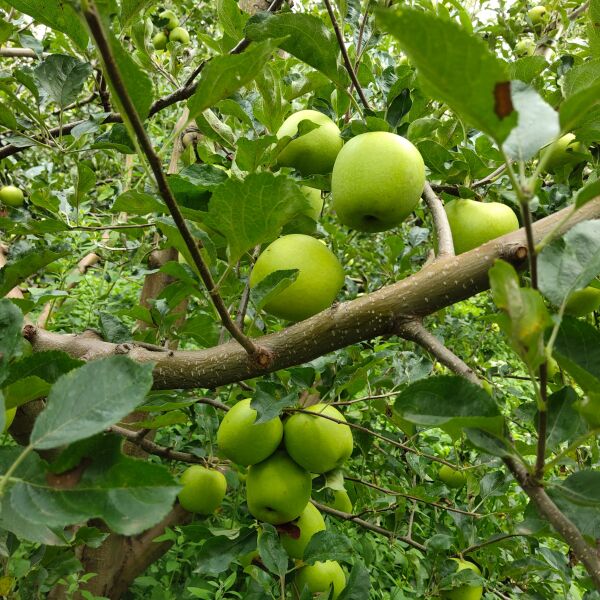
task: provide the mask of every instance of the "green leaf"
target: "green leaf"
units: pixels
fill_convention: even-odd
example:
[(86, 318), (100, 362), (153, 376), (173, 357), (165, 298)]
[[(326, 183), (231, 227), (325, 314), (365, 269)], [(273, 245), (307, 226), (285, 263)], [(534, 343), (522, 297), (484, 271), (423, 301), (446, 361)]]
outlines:
[(342, 534), (329, 530), (323, 530), (314, 534), (310, 540), (304, 552), (303, 561), (308, 564), (313, 564), (318, 561), (335, 560), (341, 562), (351, 562), (355, 555), (355, 551), (349, 538)]
[(288, 560), (288, 556), (281, 544), (280, 539), (275, 527), (267, 523), (263, 523), (262, 528), (262, 532), (258, 540), (258, 549), (260, 557), (266, 568), (272, 573), (279, 577), (283, 577), (287, 571)]
[(257, 417), (254, 424), (259, 424), (264, 423), (280, 415), (283, 409), (293, 406), (297, 403), (298, 397), (296, 392), (285, 394), (286, 389), (274, 383), (266, 381), (259, 381), (256, 386), (256, 390), (252, 396), (251, 408), (257, 411)]
[(464, 430), (468, 439), (475, 447), (484, 452), (493, 456), (503, 457), (509, 457), (515, 455), (514, 449), (510, 446), (509, 440), (480, 429), (468, 428)]
[(279, 38), (278, 43), (279, 47), (322, 73), (338, 85), (345, 86), (349, 83), (347, 74), (339, 63), (339, 47), (332, 31), (326, 27), (322, 19), (314, 15), (303, 13), (286, 13), (274, 14), (263, 12), (252, 16), (245, 27), (246, 36), (253, 41), (260, 41), (271, 38)]
[(565, 98), (594, 85), (600, 78), (600, 59), (596, 58), (575, 66), (566, 73), (563, 80), (562, 87)]
[[(152, 385), (152, 364), (138, 364), (123, 356), (113, 356), (88, 363), (60, 377), (54, 385), (48, 397), (47, 406), (38, 417), (31, 434), (30, 443), (36, 449), (52, 448), (92, 436), (120, 420), (141, 404)], [(96, 382), (90, 387), (90, 381)]]
[(18, 11), (26, 14), (32, 17), (37, 21), (69, 36), (77, 45), (82, 50), (86, 49), (88, 39), (88, 35), (85, 27), (79, 17), (74, 8), (70, 3), (59, 0), (45, 0), (42, 2), (39, 0), (7, 0), (7, 4), (13, 7)]
[(516, 113), (507, 109), (504, 113), (497, 110), (497, 95), (501, 95), (505, 105), (509, 89), (498, 85), (509, 82), (504, 64), (490, 51), (488, 46), (479, 36), (467, 32), (453, 21), (444, 19), (427, 12), (404, 8), (399, 10), (376, 9), (377, 20), (381, 27), (393, 35), (418, 71), (420, 77), (433, 97), (447, 104), (460, 117), (501, 143), (507, 136), (516, 123)]
[(102, 336), (106, 341), (118, 344), (133, 340), (133, 336), (130, 330), (123, 322), (113, 315), (108, 313), (102, 312), (99, 316), (100, 329)]
[(270, 40), (257, 44), (240, 54), (223, 56), (218, 56), (212, 59), (203, 70), (194, 95), (188, 100), (189, 118), (191, 120), (199, 116), (206, 110), (221, 100), (229, 97), (238, 89), (247, 85), (258, 75), (274, 50), (277, 46), (277, 40)]
[(600, 388), (600, 332), (587, 322), (571, 317), (565, 317), (562, 322), (555, 341), (553, 353), (562, 368), (567, 371), (584, 391), (597, 392)]
[(288, 270), (278, 270), (268, 275), (255, 286), (251, 289), (250, 298), (254, 306), (259, 310), (275, 296), (288, 287), (297, 279), (299, 273), (299, 269), (290, 269)]
[(113, 149), (124, 154), (135, 154), (136, 152), (134, 144), (128, 134), (126, 128), (123, 124), (117, 123), (111, 127), (108, 131), (103, 133), (97, 137), (91, 147), (93, 149)]
[(77, 164), (77, 175), (75, 199), (75, 206), (79, 206), (85, 199), (85, 197), (89, 191), (93, 189), (96, 183), (96, 176), (94, 170), (85, 163), (79, 161)]
[(513, 266), (503, 260), (497, 260), (489, 272), (492, 295), (495, 303), (504, 313), (499, 320), (500, 326), (508, 337), (514, 349), (529, 366), (533, 369), (537, 368), (545, 359), (544, 348), (544, 332), (551, 324), (550, 316), (540, 293), (536, 290), (520, 287), (518, 275)]
[(121, 7), (121, 13), (120, 17), (121, 25), (123, 29), (128, 26), (130, 22), (134, 17), (139, 19), (140, 15), (142, 14), (145, 7), (150, 4), (154, 0), (122, 0)]
[(45, 250), (35, 249), (13, 262), (9, 262), (7, 265), (0, 269), (0, 296), (7, 294), (11, 289), (47, 265), (69, 254), (68, 250)]
[(596, 83), (575, 93), (564, 100), (559, 109), (561, 129), (565, 133), (574, 130), (585, 122), (591, 110), (596, 106), (600, 104), (600, 81), (596, 81)]
[(11, 130), (16, 131), (18, 127), (16, 119), (13, 113), (6, 104), (0, 102), (0, 125), (1, 125)]
[(128, 190), (117, 197), (111, 208), (112, 212), (124, 212), (135, 215), (146, 215), (152, 213), (159, 213), (168, 214), (168, 209), (166, 205), (155, 197), (147, 193), (132, 190)]
[(341, 594), (338, 596), (338, 600), (363, 600), (369, 597), (371, 588), (370, 577), (368, 570), (360, 559), (356, 559), (345, 587)]
[(20, 406), (32, 400), (45, 397), (51, 389), (51, 384), (36, 376), (29, 376), (5, 387), (3, 391), (5, 398), (5, 405), (6, 409)]
[(199, 565), (195, 571), (197, 573), (211, 575), (217, 575), (227, 570), (232, 562), (237, 558), (257, 548), (257, 533), (255, 529), (246, 527), (240, 530), (238, 534), (234, 537), (228, 537), (221, 535), (212, 537), (205, 542), (198, 553), (196, 552), (195, 557)]
[[(77, 461), (71, 469), (58, 475), (47, 473), (44, 461), (35, 454), (31, 453), (15, 472), (16, 483), (12, 484), (2, 500), (0, 515), (0, 526), (28, 540), (39, 541), (39, 531), (48, 528), (59, 534), (64, 527), (99, 517), (115, 532), (124, 535), (135, 535), (147, 529), (161, 520), (171, 509), (177, 493), (180, 488), (166, 468), (156, 464), (124, 456), (120, 451), (121, 439), (112, 435), (103, 435), (91, 441), (85, 440), (83, 452), (78, 452), (76, 447), (69, 447), (66, 452), (75, 453)], [(14, 448), (0, 450), (0, 471), (4, 472), (16, 457)], [(43, 542), (51, 544), (65, 543), (55, 536), (54, 540)]]
[(576, 195), (575, 200), (575, 204), (576, 208), (580, 208), (590, 201), (600, 196), (600, 179), (595, 181), (588, 181), (584, 187), (579, 190)]
[(89, 62), (83, 62), (71, 56), (58, 54), (47, 56), (34, 70), (35, 77), (41, 88), (49, 98), (60, 106), (64, 107), (74, 102), (81, 92), (86, 81), (92, 75), (92, 68)]
[(539, 287), (543, 294), (556, 306), (561, 306), (572, 292), (585, 287), (600, 273), (600, 220), (583, 221), (576, 225), (561, 238), (555, 240), (543, 248), (538, 259)]
[(241, 39), (243, 36), (243, 32), (244, 24), (246, 19), (238, 4), (235, 0), (217, 0), (216, 5), (217, 15), (225, 33), (233, 39)]
[(20, 349), (22, 342), (23, 313), (8, 299), (0, 299), (0, 384), (6, 379), (9, 368), (9, 363), (14, 354)]
[(600, 471), (582, 470), (572, 474), (563, 481), (559, 483), (553, 483), (553, 489), (557, 491), (571, 502), (581, 506), (592, 506), (600, 509)]
[(479, 386), (461, 377), (455, 376), (440, 376), (427, 378), (416, 382), (406, 387), (396, 398), (394, 409), (403, 419), (416, 424), (429, 427), (439, 427), (443, 426), (479, 428), (497, 434), (502, 432), (503, 419), (492, 397)]
[(83, 361), (75, 359), (64, 352), (58, 351), (40, 351), (33, 354), (11, 364), (9, 373), (3, 385), (10, 385), (28, 377), (35, 377), (52, 384), (62, 375), (85, 364)]
[(587, 23), (587, 31), (591, 53), (597, 58), (600, 58), (600, 0), (591, 0), (589, 6), (587, 13), (588, 14)]
[(526, 56), (508, 64), (507, 66), (510, 79), (513, 80), (522, 81), (529, 84), (546, 69), (549, 65), (544, 56)]
[(510, 133), (503, 145), (504, 152), (512, 159), (518, 161), (525, 161), (534, 157), (540, 149), (559, 137), (560, 129), (558, 115), (554, 109), (542, 99), (536, 90), (519, 81), (512, 81), (511, 86), (511, 94), (513, 106), (518, 112), (518, 124)]
[(258, 245), (275, 239), (279, 234), (282, 227), (294, 217), (309, 209), (309, 202), (297, 184), (290, 178), (265, 172), (251, 174), (244, 180), (231, 179), (215, 190), (209, 204), (209, 210), (206, 220), (207, 225), (219, 231), (228, 241), (230, 262), (235, 262), (247, 251)]
[(562, 443), (574, 439), (585, 432), (586, 426), (580, 415), (574, 407), (575, 402), (579, 399), (573, 388), (567, 386), (552, 394), (548, 399), (547, 436), (546, 446), (548, 450), (554, 450)]

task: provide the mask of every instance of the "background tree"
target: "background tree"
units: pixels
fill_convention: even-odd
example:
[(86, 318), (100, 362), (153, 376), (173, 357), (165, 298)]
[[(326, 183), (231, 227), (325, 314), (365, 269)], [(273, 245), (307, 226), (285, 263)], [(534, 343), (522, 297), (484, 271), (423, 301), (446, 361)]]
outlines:
[[(0, 0), (0, 202), (0, 229), (0, 429), (9, 428), (0, 445), (0, 594), (15, 598), (311, 598), (302, 585), (324, 576), (335, 582), (329, 595), (344, 600), (371, 598), (597, 598), (600, 593), (598, 434), (600, 339), (597, 317), (600, 264), (600, 186), (598, 182), (600, 15), (599, 1), (549, 3), (543, 11), (526, 3), (409, 2), (390, 9), (391, 1), (188, 3)], [(419, 150), (427, 170), (422, 200), (402, 223), (379, 234), (354, 231), (341, 224), (330, 200), (331, 175), (295, 171), (277, 160), (289, 143), (307, 144), (315, 123), (304, 121), (294, 139), (276, 134), (286, 118), (300, 109), (318, 110), (338, 125), (345, 141), (368, 132), (403, 135)], [(246, 502), (248, 470), (216, 434), (224, 413), (246, 397), (260, 422), (281, 418), (287, 430), (315, 404), (333, 404), (316, 421), (351, 429), (354, 449), (342, 467), (313, 477), (311, 508), (300, 520), (275, 526), (254, 520)], [(332, 307), (291, 325), (263, 310), (300, 276), (293, 271), (277, 271), (261, 285), (249, 285), (252, 268), (262, 250), (281, 234), (309, 234), (326, 242), (346, 274), (343, 289)], [(253, 496), (292, 477), (293, 462), (254, 486)], [(521, 229), (496, 238), (507, 208), (518, 215)], [(326, 206), (318, 216), (306, 198), (306, 187), (322, 191)], [(386, 177), (373, 173), (373, 180), (351, 182), (387, 194)], [(191, 482), (206, 495), (179, 493)]]

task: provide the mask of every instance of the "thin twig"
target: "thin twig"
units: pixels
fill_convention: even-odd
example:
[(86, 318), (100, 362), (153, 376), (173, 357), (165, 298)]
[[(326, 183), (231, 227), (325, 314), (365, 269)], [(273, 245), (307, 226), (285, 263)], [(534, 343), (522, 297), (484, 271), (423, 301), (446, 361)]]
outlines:
[(38, 55), (32, 49), (26, 48), (0, 48), (0, 57), (19, 58), (38, 58)]
[(347, 71), (363, 105), (366, 110), (370, 111), (371, 108), (357, 77), (349, 57), (345, 44), (344, 38), (336, 19), (330, 0), (324, 0), (325, 5), (338, 42), (345, 66)]
[(398, 535), (394, 532), (368, 522), (355, 515), (332, 508), (315, 501), (311, 500), (312, 504), (320, 511), (344, 520), (352, 522), (364, 528), (384, 536), (392, 540), (403, 542), (423, 552), (426, 552), (426, 547), (410, 538)]
[(425, 182), (422, 197), (425, 201), (432, 215), (434, 225), (436, 233), (438, 249), (437, 254), (437, 258), (449, 257), (455, 255), (453, 240), (448, 218), (442, 202), (433, 190), (429, 183)]
[(270, 353), (254, 344), (237, 326), (232, 319), (223, 300), (217, 290), (209, 268), (200, 254), (198, 243), (192, 235), (168, 183), (159, 158), (155, 152), (152, 143), (129, 95), (105, 34), (101, 20), (94, 4), (90, 3), (84, 10), (84, 16), (97, 46), (107, 74), (117, 95), (151, 168), (159, 190), (183, 239), (216, 309), (225, 327), (233, 337), (259, 365), (267, 366), (271, 359)]
[(516, 537), (527, 537), (531, 534), (523, 533), (513, 533), (509, 534), (504, 534), (484, 541), (479, 543), (474, 544), (468, 547), (460, 552), (461, 555), (468, 554), (486, 546), (502, 542), (508, 539)]

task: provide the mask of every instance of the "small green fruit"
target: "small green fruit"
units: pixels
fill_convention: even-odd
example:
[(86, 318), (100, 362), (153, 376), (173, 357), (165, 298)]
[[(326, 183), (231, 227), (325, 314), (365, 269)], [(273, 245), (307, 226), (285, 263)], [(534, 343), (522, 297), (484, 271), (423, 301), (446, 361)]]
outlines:
[(541, 5), (537, 5), (530, 9), (527, 14), (530, 20), (534, 26), (541, 24), (546, 17), (548, 12), (545, 6)]
[(570, 165), (575, 166), (583, 161), (579, 155), (585, 150), (581, 142), (577, 141), (574, 134), (568, 133), (560, 138), (556, 143), (542, 150), (540, 154), (540, 159), (545, 161), (544, 171), (551, 173)]
[(270, 274), (278, 270), (298, 269), (299, 273), (295, 281), (272, 298), (263, 306), (266, 312), (291, 321), (301, 321), (331, 306), (344, 282), (344, 272), (337, 258), (324, 244), (312, 237), (302, 234), (289, 234), (281, 237), (269, 245), (261, 254), (257, 260), (250, 276), (250, 286), (253, 288)]
[(0, 188), (0, 203), (15, 208), (21, 207), (24, 203), (24, 195), (22, 191), (15, 186), (11, 185), (7, 185)]
[[(303, 110), (293, 114), (286, 119), (276, 134), (277, 138), (281, 139), (287, 136), (293, 138), (280, 153), (276, 162), (281, 166), (292, 167), (304, 175), (329, 173), (333, 167), (336, 157), (343, 145), (343, 141), (340, 135), (340, 131), (336, 124), (324, 114), (314, 110)], [(303, 121), (309, 121), (319, 126), (297, 138), (299, 125)]]
[(333, 207), (340, 221), (345, 225), (358, 231), (373, 232), (389, 230), (400, 224), (417, 207), (425, 182), (425, 166), (420, 153), (410, 141), (396, 134), (381, 131), (361, 134), (348, 141), (340, 152), (335, 162), (332, 175), (332, 187)]
[(297, 559), (302, 559), (304, 554), (305, 549), (313, 535), (326, 529), (324, 520), (320, 512), (313, 504), (309, 502), (304, 510), (298, 518), (292, 522), (288, 524), (290, 531), (280, 532), (280, 538), (282, 545), (290, 557)]
[(456, 489), (462, 488), (466, 483), (466, 476), (462, 472), (451, 467), (447, 465), (442, 465), (438, 472), (438, 478), (448, 486), (448, 487)]
[(162, 30), (153, 37), (152, 41), (153, 45), (156, 50), (165, 50), (168, 40), (167, 36)]
[(521, 57), (528, 56), (532, 56), (536, 49), (536, 43), (531, 39), (527, 39), (529, 38), (518, 41), (514, 48), (514, 52), (516, 56)]
[(193, 465), (186, 469), (180, 478), (180, 483), (184, 486), (178, 495), (179, 502), (184, 509), (190, 512), (207, 515), (213, 513), (221, 504), (225, 495), (227, 487), (226, 480), (223, 474), (218, 471), (206, 468), (200, 465)]
[(299, 517), (308, 504), (310, 497), (312, 482), (310, 474), (293, 461), (285, 452), (277, 452), (265, 460), (249, 468), (246, 482), (247, 502), (250, 513), (257, 519), (276, 525), (290, 522)]
[(165, 28), (169, 30), (175, 29), (179, 24), (179, 19), (173, 11), (169, 10), (165, 10), (159, 14), (159, 18), (167, 21)]
[(451, 230), (456, 254), (460, 254), (473, 249), (491, 240), (516, 230), (519, 228), (519, 221), (511, 208), (501, 203), (495, 202), (481, 202), (465, 199), (455, 199), (446, 204), (445, 208)]
[[(446, 600), (480, 600), (483, 594), (483, 586), (476, 586), (462, 585), (450, 591), (443, 592), (443, 598)], [(456, 562), (458, 566), (457, 571), (461, 571), (465, 569), (471, 569), (479, 575), (481, 575), (479, 568), (474, 563), (456, 558), (450, 559)]]
[(565, 314), (577, 317), (582, 317), (590, 313), (600, 309), (600, 289), (588, 286), (588, 287), (573, 292), (570, 296), (565, 306)]
[(15, 406), (14, 408), (8, 409), (5, 412), (5, 425), (3, 431), (3, 433), (7, 432), (9, 428), (14, 420), (16, 413), (17, 409)]
[(189, 44), (190, 38), (189, 34), (187, 30), (181, 27), (175, 27), (171, 32), (169, 36), (169, 41), (175, 43), (180, 43), (184, 45)]
[(324, 473), (340, 467), (350, 456), (353, 450), (353, 438), (350, 426), (333, 421), (324, 417), (329, 417), (345, 422), (344, 416), (334, 407), (320, 403), (305, 409), (311, 413), (323, 414), (324, 418), (304, 413), (296, 413), (286, 420), (284, 427), (284, 441), (286, 449), (291, 457), (300, 465), (312, 473)]
[(246, 399), (239, 402), (227, 412), (221, 423), (217, 433), (217, 442), (220, 450), (223, 455), (238, 464), (246, 466), (258, 463), (269, 457), (278, 448), (283, 436), (283, 424), (278, 416), (264, 423), (256, 424), (257, 411), (251, 408), (251, 399)]
[(328, 592), (333, 586), (333, 591), (332, 600), (336, 600), (346, 586), (346, 580), (345, 575), (341, 567), (337, 561), (317, 562), (313, 565), (305, 566), (298, 571), (294, 581), (299, 595), (306, 586), (312, 594), (323, 592)]

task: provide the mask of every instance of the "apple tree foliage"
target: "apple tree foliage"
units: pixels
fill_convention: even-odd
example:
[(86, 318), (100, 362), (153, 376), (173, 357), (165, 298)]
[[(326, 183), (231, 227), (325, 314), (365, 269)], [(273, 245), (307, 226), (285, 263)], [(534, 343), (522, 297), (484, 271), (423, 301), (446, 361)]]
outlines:
[[(485, 598), (600, 598), (600, 477), (600, 334), (597, 313), (575, 318), (564, 310), (572, 293), (589, 286), (600, 290), (599, 149), (600, 136), (600, 0), (549, 2), (540, 23), (532, 23), (527, 2), (383, 1), (207, 2), (0, 0), (0, 183), (24, 189), (26, 205), (0, 209), (0, 385), (0, 431), (8, 409), (20, 407), (9, 433), (0, 435), (0, 594), (15, 598), (291, 599), (290, 581), (296, 567), (281, 545), (276, 527), (257, 524), (245, 507), (245, 471), (220, 458), (215, 436), (223, 410), (242, 398), (251, 398), (261, 421), (316, 402), (335, 402), (353, 428), (355, 451), (343, 469), (313, 479), (313, 498), (326, 512), (327, 530), (312, 537), (303, 561), (338, 560), (348, 576), (340, 600), (437, 598), (462, 585), (483, 585)], [(457, 197), (501, 202), (513, 208), (529, 235), (542, 218), (565, 211), (543, 239), (522, 239), (529, 260), (496, 260), (481, 284), (464, 285), (461, 303), (442, 300), (465, 265), (486, 264), (485, 250), (454, 259), (439, 290), (419, 286), (418, 306), (430, 337), (410, 336), (402, 328), (373, 339), (369, 323), (384, 317), (376, 313), (357, 321), (351, 343), (319, 344), (328, 316), (304, 344), (314, 344), (311, 361), (294, 360), (295, 347), (286, 347), (284, 368), (269, 370), (269, 353), (253, 356), (267, 367), (220, 379), (219, 345), (229, 340), (232, 326), (222, 326), (225, 311), (260, 350), (262, 335), (277, 333), (284, 342), (288, 325), (261, 310), (271, 297), (295, 280), (295, 270), (277, 273), (248, 293), (247, 280), (259, 247), (288, 232), (309, 233), (327, 242), (344, 266), (346, 280), (339, 301), (368, 297), (381, 288), (415, 275), (432, 262), (436, 225), (425, 202), (398, 228), (378, 234), (358, 234), (341, 226), (331, 208), (329, 175), (305, 176), (275, 166), (285, 142), (274, 135), (290, 112), (306, 108), (323, 111), (340, 125), (345, 140), (368, 131), (390, 131), (408, 138), (422, 154), (432, 188), (445, 203)], [(177, 506), (178, 477), (191, 462), (223, 468), (229, 487), (223, 506), (211, 517), (194, 518)], [(159, 13), (171, 8), (192, 36), (190, 44), (168, 41), (165, 51), (153, 48), (152, 39), (166, 25)], [(571, 131), (579, 142), (559, 168), (548, 170), (538, 151)], [(325, 208), (318, 224), (309, 219), (301, 184), (325, 191)], [(442, 463), (462, 470), (466, 485), (449, 485), (437, 475)], [(352, 513), (326, 509), (344, 488), (353, 502)], [(456, 569), (456, 557), (474, 561), (482, 573)], [(211, 370), (216, 386), (193, 385), (194, 377)], [(168, 366), (176, 348), (185, 352), (186, 368)], [(157, 185), (157, 170), (167, 174), (168, 189)], [(182, 385), (158, 385), (165, 373)], [(156, 159), (151, 162), (136, 117)], [(590, 217), (562, 227), (586, 209)], [(526, 39), (533, 52), (516, 57)], [(176, 202), (186, 230), (173, 212), (170, 198)]]

